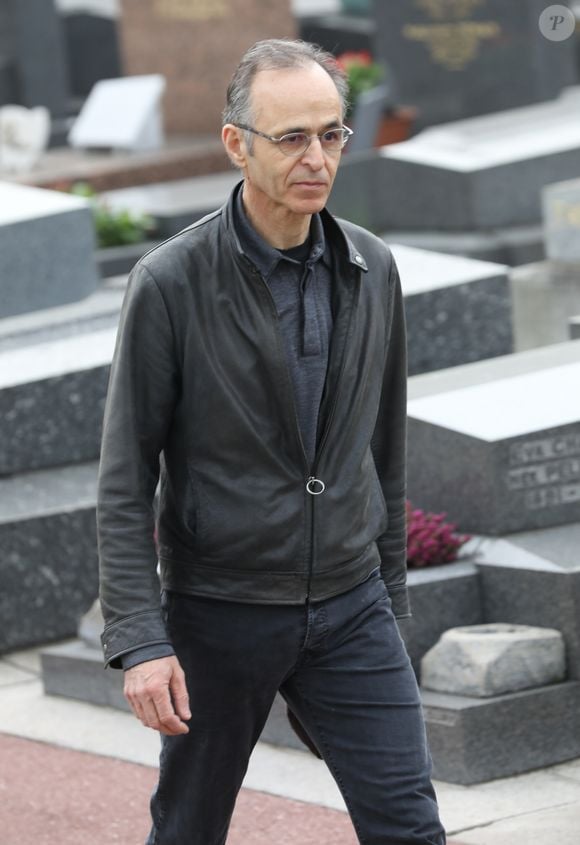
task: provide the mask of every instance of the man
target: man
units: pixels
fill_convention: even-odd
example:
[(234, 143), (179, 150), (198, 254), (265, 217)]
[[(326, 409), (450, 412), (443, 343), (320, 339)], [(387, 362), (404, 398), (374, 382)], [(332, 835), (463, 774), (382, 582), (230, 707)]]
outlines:
[[(336, 222), (324, 209), (349, 132), (342, 124), (347, 84), (331, 56), (301, 41), (260, 41), (244, 56), (229, 86), (222, 135), (227, 154), (244, 177), (224, 207), (148, 253), (133, 270), (122, 314), (105, 415), (98, 511), (106, 663), (125, 669), (125, 694), (140, 722), (163, 733), (159, 783), (152, 800), (151, 845), (223, 845), (247, 763), (278, 689), (330, 768), (341, 789), (361, 844), (440, 845), (445, 841), (430, 780), (430, 764), (416, 683), (394, 619), (406, 615), (405, 440), (405, 341), (403, 305), (397, 270), (386, 246), (356, 225)], [(152, 504), (160, 480), (157, 520)], [(156, 568), (160, 560), (161, 596)]]

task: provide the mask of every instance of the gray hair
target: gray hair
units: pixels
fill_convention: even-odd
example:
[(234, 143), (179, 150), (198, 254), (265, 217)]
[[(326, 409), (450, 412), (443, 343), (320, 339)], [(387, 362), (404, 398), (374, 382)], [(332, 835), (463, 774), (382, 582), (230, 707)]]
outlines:
[(320, 47), (302, 40), (280, 39), (266, 39), (258, 42), (245, 53), (233, 75), (227, 89), (226, 105), (223, 112), (223, 126), (227, 123), (250, 125), (253, 121), (250, 99), (251, 85), (256, 74), (261, 71), (286, 69), (306, 67), (314, 62), (325, 70), (333, 81), (339, 94), (344, 115), (348, 102), (348, 82), (345, 74), (336, 61), (334, 56)]

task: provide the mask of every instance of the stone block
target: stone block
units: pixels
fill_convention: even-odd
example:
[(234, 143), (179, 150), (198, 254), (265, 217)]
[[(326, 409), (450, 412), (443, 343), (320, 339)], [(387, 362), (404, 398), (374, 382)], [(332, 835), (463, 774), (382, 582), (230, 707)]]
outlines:
[(577, 399), (577, 387), (580, 377), (580, 343), (573, 341), (414, 377), (409, 382), (409, 429), (408, 494), (415, 507), (438, 512), (446, 512), (450, 520), (468, 533), (500, 535), (578, 521), (580, 517), (580, 406)]
[(514, 320), (514, 342), (516, 350), (522, 350), (564, 342), (570, 339), (569, 325), (570, 315), (576, 313), (580, 300), (580, 264), (575, 265), (552, 261), (541, 261), (524, 266), (513, 268), (510, 274), (510, 282)]
[(423, 656), (438, 640), (442, 633), (450, 628), (466, 625), (473, 625), (483, 622), (478, 569), (473, 562), (457, 562), (451, 564), (421, 569), (410, 569), (408, 573), (408, 585), (412, 614), (412, 618), (399, 620), (399, 627), (416, 675), (420, 678), (420, 663)]
[(578, 315), (569, 319), (569, 335), (572, 340), (576, 339), (580, 339), (580, 315)]
[(566, 647), (568, 676), (580, 681), (580, 521), (572, 524), (547, 529), (516, 533), (501, 539), (488, 539), (479, 547), (477, 563), (480, 578), (483, 613), (485, 621), (533, 625), (557, 629), (562, 633)]
[(433, 775), (436, 779), (464, 785), (468, 785), (514, 775), (563, 762), (580, 756), (580, 681), (569, 681), (564, 683), (483, 699), (432, 692), (422, 690), (422, 696), (428, 739), (433, 760)]
[(169, 134), (193, 135), (218, 132), (221, 126), (221, 117), (227, 85), (243, 53), (256, 41), (270, 37), (294, 37), (295, 25), (289, 0), (267, 4), (250, 0), (121, 0), (120, 35), (122, 63), (126, 75), (159, 73), (168, 81), (164, 104), (165, 124)]
[(371, 19), (366, 17), (331, 13), (323, 15), (309, 15), (299, 19), (299, 34), (302, 39), (319, 45), (336, 56), (344, 52), (357, 51), (363, 51), (372, 52), (374, 45), (374, 23)]
[(2, 102), (18, 104), (28, 107), (45, 106), (55, 115), (63, 115), (67, 112), (68, 78), (64, 37), (60, 20), (53, 0), (3, 0), (0, 11), (0, 62), (2, 58), (11, 65), (10, 98)]
[(423, 657), (421, 664), (421, 676), (423, 688), (429, 690), (479, 698), (489, 697), (559, 682), (565, 679), (565, 648), (561, 633), (554, 629), (502, 623), (489, 623), (480, 625), (453, 628), (444, 632), (437, 644)]
[(399, 89), (399, 101), (418, 106), (425, 124), (440, 123), (458, 118), (487, 113), (554, 98), (563, 88), (577, 80), (573, 38), (555, 44), (543, 36), (538, 25), (539, 16), (547, 6), (544, 0), (444, 0), (421, 0), (411, 3), (406, 0), (373, 3), (376, 28), (374, 55), (385, 58)]
[(80, 619), (90, 606), (98, 591), (98, 570), (95, 517), (97, 464), (82, 464), (77, 466), (21, 475), (0, 481), (0, 616), (2, 623), (0, 630), (0, 653), (74, 636)]
[(507, 268), (501, 265), (427, 251), (394, 244), (392, 250), (399, 269), (405, 302), (408, 338), (408, 370), (410, 375), (446, 368), (507, 354), (513, 350), (511, 300)]
[(97, 459), (99, 454), (102, 422), (110, 364), (113, 353), (116, 329), (111, 328), (4, 351), (0, 355), (0, 476), (12, 474), (38, 468)]
[(104, 669), (102, 651), (98, 648), (90, 645), (79, 639), (43, 649), (41, 653), (41, 665), (44, 690), (46, 694), (60, 696), (126, 711), (131, 710), (123, 694), (123, 671)]
[(375, 226), (380, 232), (388, 229), (481, 230), (541, 223), (542, 218), (541, 191), (545, 185), (575, 177), (580, 169), (580, 123), (577, 119), (580, 102), (580, 86), (569, 89), (555, 101), (465, 120), (426, 129), (407, 141), (383, 147), (379, 152), (380, 164), (375, 170), (374, 194)]
[(552, 260), (580, 264), (580, 178), (546, 186), (542, 192), (543, 215), (547, 258)]
[(98, 278), (94, 257), (95, 236), (91, 209), (85, 200), (58, 192), (7, 183), (0, 183), (0, 277), (2, 281), (2, 298), (0, 302), (0, 318), (54, 306), (81, 299), (96, 289)]
[(233, 170), (220, 173), (189, 179), (149, 185), (106, 192), (100, 195), (99, 200), (112, 210), (127, 211), (137, 215), (150, 215), (154, 221), (156, 231), (161, 238), (170, 237), (204, 216), (220, 208), (227, 200), (233, 188), (240, 180), (239, 172)]
[(97, 82), (103, 79), (111, 79), (121, 76), (121, 70), (118, 31), (116, 18), (109, 14), (102, 12), (96, 4), (93, 9), (82, 10), (78, 5), (62, 15), (62, 22), (67, 51), (70, 87), (72, 95), (76, 97), (86, 97)]

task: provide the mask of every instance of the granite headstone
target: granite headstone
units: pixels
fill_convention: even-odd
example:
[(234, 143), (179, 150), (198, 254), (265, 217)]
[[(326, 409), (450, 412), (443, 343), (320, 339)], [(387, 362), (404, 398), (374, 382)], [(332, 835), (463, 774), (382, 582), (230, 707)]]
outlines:
[(382, 148), (365, 189), (371, 187), (373, 228), (382, 231), (389, 229), (481, 230), (541, 223), (541, 188), (552, 183), (576, 177), (580, 169), (580, 86), (567, 89), (556, 101), (463, 120), (425, 130), (407, 141)]
[(375, 53), (390, 63), (401, 101), (419, 107), (419, 121), (429, 125), (552, 99), (565, 87), (578, 81), (573, 38), (556, 45), (543, 35), (538, 24), (539, 17), (548, 4), (543, 0), (399, 0), (373, 3), (376, 24)]
[(67, 111), (68, 85), (64, 38), (60, 19), (53, 0), (0, 0), (0, 92), (5, 99), (0, 99), (0, 104), (16, 104), (28, 107), (45, 106), (56, 116), (64, 115)]
[(408, 338), (408, 372), (413, 375), (507, 354), (513, 350), (510, 293), (507, 268), (502, 265), (427, 251), (394, 244), (392, 250), (399, 269), (405, 302)]
[(120, 28), (122, 63), (126, 74), (161, 74), (167, 79), (167, 93), (164, 103), (167, 132), (171, 134), (215, 133), (219, 130), (227, 83), (245, 50), (261, 38), (294, 36), (295, 26), (289, 0), (272, 3), (265, 0), (121, 0)]
[(575, 341), (410, 378), (408, 490), (415, 507), (447, 513), (450, 520), (459, 524), (460, 530), (475, 533), (497, 535), (580, 521), (580, 404), (577, 399), (580, 380), (580, 342)]
[(78, 300), (95, 290), (98, 280), (94, 256), (94, 228), (91, 208), (85, 200), (58, 192), (9, 183), (0, 183), (0, 280), (1, 286), (0, 317), (6, 317)]
[(97, 464), (81, 464), (75, 467), (62, 467), (0, 479), (0, 619), (0, 653), (74, 636), (81, 616), (90, 606), (98, 591), (95, 509)]
[(112, 328), (7, 350), (0, 353), (0, 477), (40, 468), (94, 460), (99, 456), (102, 423), (110, 363), (113, 352), (116, 330)]
[(113, 5), (80, 0), (69, 4), (57, 0), (62, 13), (62, 22), (66, 44), (71, 94), (76, 97), (86, 97), (98, 81), (121, 76), (121, 67), (117, 18)]

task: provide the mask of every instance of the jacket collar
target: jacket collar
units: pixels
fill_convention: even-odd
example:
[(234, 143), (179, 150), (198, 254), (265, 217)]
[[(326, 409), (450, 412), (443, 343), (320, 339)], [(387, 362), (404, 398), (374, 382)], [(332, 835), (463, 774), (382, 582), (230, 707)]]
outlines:
[[(324, 236), (330, 244), (346, 257), (348, 262), (358, 269), (368, 272), (368, 266), (364, 257), (352, 242), (337, 220), (325, 208), (319, 213), (324, 232)], [(233, 242), (236, 252), (246, 260), (248, 260), (248, 256), (243, 248), (236, 225), (235, 207), (238, 195), (241, 191), (243, 184), (242, 179), (234, 188), (222, 210), (222, 216), (229, 236)]]

